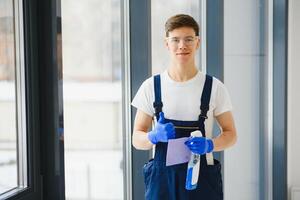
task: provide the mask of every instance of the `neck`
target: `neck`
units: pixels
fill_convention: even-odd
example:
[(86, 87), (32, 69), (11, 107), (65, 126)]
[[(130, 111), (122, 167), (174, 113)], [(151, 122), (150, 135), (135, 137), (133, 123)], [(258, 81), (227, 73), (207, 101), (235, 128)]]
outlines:
[(168, 73), (171, 78), (175, 81), (179, 82), (183, 82), (188, 80), (192, 78), (197, 74), (198, 70), (195, 65), (194, 63), (190, 64), (181, 65), (181, 64), (176, 63), (172, 63), (172, 64), (168, 69)]

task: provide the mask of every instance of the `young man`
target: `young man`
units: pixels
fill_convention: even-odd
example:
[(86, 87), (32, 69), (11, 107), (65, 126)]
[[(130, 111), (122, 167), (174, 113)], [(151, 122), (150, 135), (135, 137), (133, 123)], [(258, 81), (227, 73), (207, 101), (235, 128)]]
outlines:
[[(166, 71), (161, 74), (147, 79), (141, 86), (131, 104), (137, 108), (133, 133), (133, 145), (136, 149), (145, 150), (149, 150), (156, 144), (154, 159), (149, 161), (144, 167), (144, 172), (146, 188), (145, 198), (148, 200), (182, 200), (190, 199), (219, 200), (223, 199), (222, 183), (221, 176), (221, 167), (219, 161), (213, 159), (212, 151), (222, 151), (235, 143), (237, 138), (232, 113), (231, 114), (232, 107), (229, 95), (224, 85), (217, 79), (204, 74), (198, 70), (195, 64), (195, 55), (200, 45), (199, 31), (199, 27), (197, 23), (191, 16), (180, 14), (172, 17), (168, 19), (165, 25), (166, 36), (165, 43), (166, 47), (170, 54), (170, 64)], [(201, 155), (201, 163), (197, 189), (192, 190), (186, 190), (185, 185), (187, 170), (187, 163), (184, 163), (171, 166), (166, 166), (166, 157), (169, 139), (189, 137), (191, 132), (199, 129), (202, 133), (203, 137), (198, 137), (190, 138), (184, 143), (188, 149), (194, 153)], [(221, 130), (220, 134), (216, 138), (212, 138), (213, 118), (216, 118)], [(153, 130), (149, 131), (155, 116), (157, 120)]]

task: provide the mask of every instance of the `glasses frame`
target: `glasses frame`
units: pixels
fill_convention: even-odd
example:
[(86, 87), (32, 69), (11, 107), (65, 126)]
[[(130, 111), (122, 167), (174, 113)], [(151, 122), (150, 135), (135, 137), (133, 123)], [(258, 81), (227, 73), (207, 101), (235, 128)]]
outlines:
[(178, 47), (180, 43), (180, 41), (183, 41), (183, 44), (186, 46), (193, 46), (195, 43), (195, 41), (199, 40), (199, 36), (187, 36), (182, 38), (178, 37), (166, 37), (166, 40), (169, 44), (170, 45), (174, 47)]

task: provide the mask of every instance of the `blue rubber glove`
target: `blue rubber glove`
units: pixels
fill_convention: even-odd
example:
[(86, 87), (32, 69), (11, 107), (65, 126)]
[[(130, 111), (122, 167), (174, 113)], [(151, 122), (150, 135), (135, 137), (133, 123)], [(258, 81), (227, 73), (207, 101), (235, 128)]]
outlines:
[(202, 155), (208, 153), (212, 152), (214, 148), (214, 145), (212, 140), (204, 137), (190, 137), (185, 143), (187, 146), (193, 153)]
[(172, 139), (175, 138), (175, 130), (174, 126), (170, 121), (169, 123), (165, 123), (164, 113), (160, 111), (159, 115), (159, 119), (156, 125), (152, 131), (148, 132), (148, 139), (152, 142), (150, 143), (156, 144), (159, 142), (168, 142), (168, 139)]

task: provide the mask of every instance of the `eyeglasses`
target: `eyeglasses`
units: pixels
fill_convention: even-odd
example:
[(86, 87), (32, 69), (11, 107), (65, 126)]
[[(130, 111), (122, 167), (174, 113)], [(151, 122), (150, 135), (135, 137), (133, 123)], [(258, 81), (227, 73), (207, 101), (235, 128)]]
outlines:
[(181, 40), (182, 40), (185, 45), (188, 46), (192, 46), (197, 39), (199, 37), (187, 36), (189, 37), (185, 37), (181, 39), (181, 38), (175, 37), (168, 37), (167, 39), (169, 43), (173, 46), (177, 47), (179, 45), (180, 41)]

